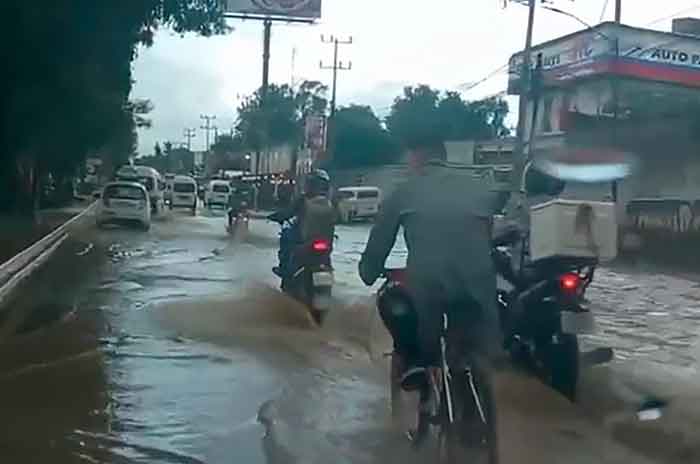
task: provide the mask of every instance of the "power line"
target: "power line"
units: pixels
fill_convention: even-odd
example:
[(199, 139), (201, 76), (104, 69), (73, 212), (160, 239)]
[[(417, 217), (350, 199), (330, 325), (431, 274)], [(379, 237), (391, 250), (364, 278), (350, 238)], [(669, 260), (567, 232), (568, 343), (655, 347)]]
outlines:
[(695, 10), (700, 9), (700, 3), (699, 3), (692, 6), (667, 16), (662, 17), (654, 20), (644, 25), (649, 26), (671, 19), (673, 19), (678, 16), (684, 14), (689, 13)]
[(336, 110), (337, 84), (338, 70), (352, 70), (352, 61), (350, 61), (346, 64), (339, 60), (339, 45), (348, 45), (353, 43), (352, 36), (345, 40), (340, 40), (336, 37), (332, 36), (328, 38), (322, 35), (321, 38), (322, 42), (328, 44), (333, 44), (334, 51), (333, 64), (328, 66), (324, 65), (323, 61), (320, 62), (320, 69), (333, 70), (332, 98), (331, 103), (331, 119), (334, 115)]
[(184, 135), (187, 141), (187, 147), (188, 151), (191, 151), (191, 140), (196, 137), (196, 129), (194, 128), (185, 128), (184, 131)]
[(326, 143), (326, 156), (328, 160), (333, 159), (335, 147), (335, 117), (337, 105), (337, 85), (338, 71), (352, 69), (352, 60), (346, 64), (339, 60), (339, 45), (349, 45), (353, 43), (352, 36), (345, 40), (341, 40), (331, 35), (328, 39), (323, 34), (320, 39), (324, 43), (333, 45), (334, 52), (332, 65), (326, 66), (322, 59), (320, 63), (320, 69), (329, 69), (333, 71), (332, 86), (332, 92), (330, 116), (327, 132)]
[(603, 22), (603, 20), (607, 11), (607, 10), (609, 4), (609, 0), (604, 0), (604, 2), (602, 10), (600, 15), (599, 22)]
[(211, 123), (216, 119), (216, 115), (201, 115), (199, 118), (207, 122), (199, 128), (205, 131), (206, 143), (205, 151), (209, 152), (210, 146), (210, 133), (214, 128)]

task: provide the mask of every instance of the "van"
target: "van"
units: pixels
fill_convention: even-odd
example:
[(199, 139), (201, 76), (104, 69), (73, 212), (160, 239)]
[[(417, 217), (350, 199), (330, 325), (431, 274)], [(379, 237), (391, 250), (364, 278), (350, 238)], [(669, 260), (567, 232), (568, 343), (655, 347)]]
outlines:
[(170, 204), (171, 208), (189, 208), (195, 215), (197, 206), (197, 185), (195, 180), (191, 176), (178, 175), (173, 178), (171, 193), (171, 200)]
[(227, 207), (229, 200), (229, 196), (231, 193), (231, 188), (228, 181), (218, 180), (210, 181), (205, 192), (205, 206), (209, 208), (216, 206)]
[(146, 189), (149, 195), (152, 214), (160, 214), (164, 209), (164, 204), (166, 185), (164, 180), (158, 171), (153, 168), (145, 166), (124, 166), (117, 171), (116, 176), (116, 181), (135, 182), (142, 184)]
[(371, 219), (375, 217), (379, 211), (381, 201), (382, 197), (380, 188), (374, 187), (366, 187), (346, 187), (338, 189), (336, 193), (337, 209), (340, 222), (349, 223), (356, 219)]
[(98, 205), (97, 214), (97, 223), (98, 227), (102, 227), (107, 224), (135, 224), (144, 230), (149, 230), (151, 225), (151, 212), (149, 196), (145, 187), (140, 183), (119, 181), (109, 183), (105, 186), (101, 195), (101, 200)]

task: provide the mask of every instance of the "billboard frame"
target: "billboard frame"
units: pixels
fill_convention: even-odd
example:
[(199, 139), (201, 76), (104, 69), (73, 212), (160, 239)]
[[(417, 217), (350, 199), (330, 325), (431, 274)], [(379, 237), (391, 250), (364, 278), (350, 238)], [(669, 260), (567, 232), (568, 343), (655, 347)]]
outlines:
[(242, 13), (224, 13), (224, 18), (229, 19), (251, 20), (260, 21), (267, 21), (285, 23), (294, 23), (315, 24), (318, 19), (316, 18), (305, 18), (271, 15), (246, 14)]
[[(262, 13), (242, 13), (226, 12), (225, 9), (223, 14), (224, 18), (232, 19), (249, 20), (266, 21), (286, 23), (291, 23), (314, 24), (321, 18), (319, 17), (308, 17), (276, 14), (272, 13), (268, 14)], [(220, 4), (225, 7), (227, 4), (227, 0), (220, 0)]]

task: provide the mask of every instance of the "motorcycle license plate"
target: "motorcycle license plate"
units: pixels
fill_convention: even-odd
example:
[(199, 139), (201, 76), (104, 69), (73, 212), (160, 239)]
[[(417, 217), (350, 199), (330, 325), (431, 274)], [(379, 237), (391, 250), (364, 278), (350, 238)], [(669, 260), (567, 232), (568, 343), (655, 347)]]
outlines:
[(334, 282), (334, 278), (333, 273), (329, 272), (317, 272), (313, 274), (313, 283), (315, 287), (328, 287), (333, 286)]
[(572, 334), (591, 334), (595, 332), (595, 322), (593, 314), (589, 311), (578, 312), (568, 311), (561, 311), (561, 325), (563, 333)]

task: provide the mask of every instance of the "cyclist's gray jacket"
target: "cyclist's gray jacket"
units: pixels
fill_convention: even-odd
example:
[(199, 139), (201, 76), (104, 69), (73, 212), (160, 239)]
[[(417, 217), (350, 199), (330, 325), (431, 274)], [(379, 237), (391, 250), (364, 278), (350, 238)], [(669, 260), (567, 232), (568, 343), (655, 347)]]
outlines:
[(491, 227), (493, 214), (500, 209), (502, 201), (498, 193), (491, 190), (488, 184), (471, 176), (468, 172), (431, 164), (422, 175), (414, 177), (401, 186), (384, 201), (371, 233), (360, 263), (360, 276), (367, 285), (371, 284), (381, 275), (387, 258), (394, 245), (398, 231), (402, 226), (408, 250), (407, 271), (410, 289), (414, 292), (419, 312), (437, 310), (429, 307), (433, 301), (452, 301), (463, 298), (466, 293), (494, 318), (496, 311), (496, 276), (491, 256)]

